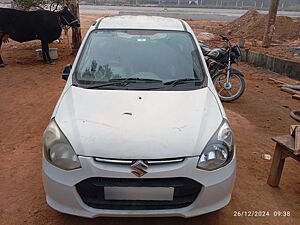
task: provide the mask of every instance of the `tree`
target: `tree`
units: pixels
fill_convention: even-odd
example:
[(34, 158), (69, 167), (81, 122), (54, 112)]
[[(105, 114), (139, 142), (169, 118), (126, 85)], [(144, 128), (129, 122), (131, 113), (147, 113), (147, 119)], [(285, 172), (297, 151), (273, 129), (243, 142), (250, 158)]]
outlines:
[[(72, 28), (72, 53), (75, 54), (76, 54), (81, 44), (82, 38), (81, 33), (81, 29), (79, 28)], [(69, 7), (74, 15), (79, 19), (80, 15), (79, 14), (79, 0), (64, 0), (64, 5)]]
[(266, 25), (263, 38), (263, 47), (269, 47), (271, 43), (272, 37), (274, 33), (275, 29), (275, 24), (277, 12), (279, 4), (279, 0), (272, 0), (271, 3), (268, 15), (268, 18), (266, 22)]

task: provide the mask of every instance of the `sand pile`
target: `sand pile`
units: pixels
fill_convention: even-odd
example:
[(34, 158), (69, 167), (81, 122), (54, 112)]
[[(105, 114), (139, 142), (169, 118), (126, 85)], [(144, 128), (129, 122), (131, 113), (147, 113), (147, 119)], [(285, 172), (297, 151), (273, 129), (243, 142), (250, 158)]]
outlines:
[[(262, 40), (265, 27), (265, 24), (267, 19), (267, 15), (261, 14), (255, 10), (250, 10), (241, 17), (236, 19), (222, 28), (220, 32), (226, 35), (230, 35), (236, 37), (251, 38), (255, 39)], [(300, 39), (300, 22), (295, 21), (291, 18), (286, 16), (277, 16), (275, 26), (275, 30), (273, 40), (295, 40)]]

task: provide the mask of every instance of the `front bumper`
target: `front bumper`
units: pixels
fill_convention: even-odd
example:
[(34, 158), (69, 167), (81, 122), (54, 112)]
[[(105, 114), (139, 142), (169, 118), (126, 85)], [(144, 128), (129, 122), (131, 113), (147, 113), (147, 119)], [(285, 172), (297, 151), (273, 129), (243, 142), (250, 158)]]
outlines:
[[(58, 211), (65, 213), (79, 216), (92, 218), (102, 216), (137, 217), (146, 217), (173, 216), (190, 217), (200, 215), (217, 210), (228, 204), (230, 200), (235, 178), (236, 164), (236, 158), (234, 154), (232, 161), (224, 167), (214, 171), (205, 171), (196, 168), (199, 157), (186, 158), (183, 162), (161, 165), (149, 166), (147, 173), (142, 178), (138, 178), (132, 174), (129, 166), (125, 165), (120, 165), (96, 162), (92, 157), (79, 157), (82, 168), (70, 171), (66, 171), (58, 168), (49, 163), (44, 157), (43, 160), (43, 179), (47, 202), (50, 206)], [(194, 202), (188, 206), (182, 208), (153, 210), (131, 210), (99, 209), (90, 207), (83, 202), (76, 189), (75, 185), (82, 181), (94, 177), (121, 178), (131, 178), (136, 179), (155, 178), (188, 178), (198, 182), (202, 185), (201, 190)]]

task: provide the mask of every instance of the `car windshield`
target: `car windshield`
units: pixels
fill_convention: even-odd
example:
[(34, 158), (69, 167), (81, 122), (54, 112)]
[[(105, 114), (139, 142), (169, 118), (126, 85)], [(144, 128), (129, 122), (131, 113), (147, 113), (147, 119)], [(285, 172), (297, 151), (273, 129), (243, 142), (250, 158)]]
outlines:
[(148, 89), (155, 88), (162, 89), (166, 87), (172, 88), (179, 86), (183, 86), (187, 89), (195, 89), (202, 85), (205, 77), (205, 73), (194, 40), (188, 32), (172, 31), (142, 30), (96, 30), (91, 33), (86, 43), (75, 70), (75, 79), (78, 86), (89, 88), (136, 89)]

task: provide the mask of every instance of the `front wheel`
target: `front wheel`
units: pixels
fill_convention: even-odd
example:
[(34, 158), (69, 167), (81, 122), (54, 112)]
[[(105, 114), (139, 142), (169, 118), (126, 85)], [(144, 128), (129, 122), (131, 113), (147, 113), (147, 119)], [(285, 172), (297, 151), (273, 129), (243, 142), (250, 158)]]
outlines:
[(227, 82), (227, 74), (225, 73), (220, 73), (218, 74), (217, 74), (212, 78), (214, 86), (221, 100), (222, 101), (226, 102), (230, 102), (235, 100), (239, 98), (243, 93), (245, 89), (245, 81), (243, 77), (239, 74), (231, 73), (230, 76), (229, 82)]

